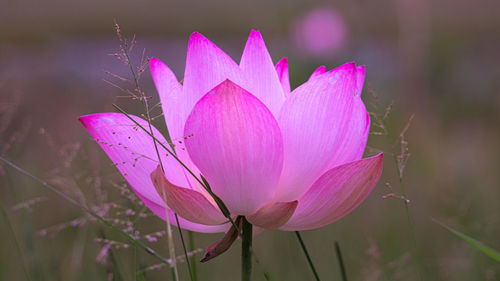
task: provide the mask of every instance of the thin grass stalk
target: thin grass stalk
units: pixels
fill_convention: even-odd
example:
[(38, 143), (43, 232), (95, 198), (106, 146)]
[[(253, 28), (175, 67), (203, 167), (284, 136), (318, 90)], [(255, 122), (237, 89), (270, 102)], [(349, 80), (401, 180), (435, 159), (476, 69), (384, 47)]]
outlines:
[(76, 206), (82, 210), (89, 215), (95, 218), (99, 222), (115, 231), (120, 234), (134, 245), (135, 245), (142, 249), (163, 263), (170, 264), (170, 261), (166, 258), (162, 256), (155, 251), (122, 230), (116, 227), (111, 223), (90, 209), (89, 209), (56, 188), (46, 182), (23, 169), (6, 159), (0, 156), (0, 160), (12, 168), (13, 168), (22, 174), (32, 179), (50, 190), (70, 203)]
[(312, 271), (316, 281), (320, 281), (319, 275), (318, 274), (316, 270), (312, 260), (310, 256), (306, 247), (305, 243), (304, 243), (299, 231), (295, 231), (296, 236), (299, 242), (308, 262), (309, 266), (310, 267)]
[(179, 220), (177, 214), (175, 217), (177, 225), (178, 225), (179, 234), (181, 239), (182, 244), (185, 255), (185, 259), (188, 269), (190, 277), (190, 279), (194, 281), (192, 270), (191, 266), (190, 259), (187, 253), (188, 253), (187, 249), (185, 245), (184, 237), (181, 230)]
[(17, 239), (14, 229), (12, 225), (5, 209), (3, 205), (4, 204), (0, 202), (0, 209), (4, 218), (4, 220), (11, 235), (14, 243), (14, 245), (18, 253), (21, 260), (21, 262), (24, 274), (26, 278), (26, 280), (31, 281), (31, 276), (29, 272), (23, 252), (19, 242)]
[(335, 241), (334, 246), (335, 244), (335, 250), (337, 257), (341, 273), (342, 279), (344, 281), (348, 281), (344, 263), (343, 260), (340, 248), (338, 241)]
[[(193, 280), (196, 281), (198, 280), (197, 272), (196, 259), (195, 255), (190, 256), (191, 262), (193, 276)], [(192, 231), (188, 231), (189, 247), (189, 251), (192, 252), (195, 250), (194, 237), (194, 236)]]
[[(121, 31), (118, 24), (115, 21), (115, 26), (120, 42), (120, 46), (126, 58), (126, 61), (134, 80), (135, 85), (135, 89), (140, 95), (140, 99), (143, 106), (146, 115), (146, 119), (148, 123), (150, 133), (153, 138), (153, 142), (160, 166), (164, 173), (164, 170), (160, 155), (157, 144), (157, 142), (154, 137), (154, 132), (152, 127), (148, 103), (147, 98), (144, 93), (141, 89), (139, 84), (138, 79), (130, 59), (128, 45), (127, 41), (122, 36)], [(167, 237), (169, 252), (170, 257), (172, 261), (171, 266), (175, 277), (174, 280), (179, 280), (176, 260), (175, 247), (173, 243), (173, 238), (170, 219), (167, 207), (166, 209), (166, 221)], [(177, 224), (179, 231), (181, 230), (178, 224)], [(187, 260), (187, 252), (185, 252), (186, 258)], [(178, 223), (177, 215), (176, 216), (177, 223)], [(183, 245), (184, 250), (186, 245)]]
[[(393, 152), (392, 154), (395, 163), (403, 200), (404, 205), (411, 238), (412, 242), (413, 252), (415, 256), (416, 262), (418, 279), (421, 281), (423, 280), (421, 270), (421, 260), (418, 248), (414, 225), (409, 208), (409, 202), (403, 182), (403, 176), (401, 171), (400, 166), (396, 153)], [(404, 136), (410, 125), (414, 117), (414, 114), (412, 114), (406, 124), (403, 130), (399, 135), (394, 146), (401, 144), (404, 140)], [(380, 121), (383, 126), (385, 135), (388, 136), (385, 121), (390, 111), (386, 111), (384, 118)], [(401, 153), (404, 154), (405, 152), (401, 146)], [(392, 108), (392, 102), (389, 108)]]
[(242, 246), (241, 267), (242, 271), (241, 280), (244, 281), (251, 281), (252, 265), (252, 241), (253, 235), (252, 228), (252, 224), (247, 221), (244, 216), (242, 219)]
[[(412, 241), (413, 247), (413, 251), (415, 255), (417, 266), (417, 272), (419, 279), (420, 280), (424, 280), (422, 279), (421, 268), (421, 261), (417, 243), (416, 234), (415, 235), (414, 225), (409, 208), (409, 201), (407, 200), (403, 200), (404, 205), (405, 207), (405, 211)], [(402, 194), (404, 198), (408, 198), (406, 194), (405, 188), (403, 182), (403, 178), (400, 172), (400, 170), (398, 167), (397, 171)], [(394, 160), (396, 163), (396, 165), (398, 165), (398, 161), (396, 155), (394, 155)]]

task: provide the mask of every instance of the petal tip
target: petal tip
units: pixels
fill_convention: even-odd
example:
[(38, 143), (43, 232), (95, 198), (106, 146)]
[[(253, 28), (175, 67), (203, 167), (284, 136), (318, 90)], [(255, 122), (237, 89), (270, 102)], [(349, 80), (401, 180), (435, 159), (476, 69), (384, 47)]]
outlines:
[(287, 57), (285, 57), (281, 58), (278, 62), (277, 65), (284, 65), (284, 66), (288, 65), (288, 61)]
[(149, 62), (150, 66), (151, 70), (152, 69), (157, 66), (161, 64), (163, 64), (162, 61), (154, 57), (151, 57)]
[(261, 32), (259, 31), (260, 30), (252, 29), (250, 33), (250, 36), (248, 37), (258, 37), (262, 38)]

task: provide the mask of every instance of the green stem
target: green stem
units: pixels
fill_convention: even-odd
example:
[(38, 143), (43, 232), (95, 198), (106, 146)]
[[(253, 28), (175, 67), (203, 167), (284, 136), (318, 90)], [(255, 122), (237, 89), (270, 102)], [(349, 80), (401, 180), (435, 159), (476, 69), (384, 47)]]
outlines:
[(252, 261), (252, 256), (251, 251), (253, 234), (252, 231), (252, 225), (247, 221), (245, 217), (243, 217), (242, 222), (242, 255), (241, 259), (242, 265), (242, 281), (251, 281)]
[(190, 279), (194, 281), (194, 276), (192, 270), (190, 261), (185, 244), (184, 238), (177, 214), (175, 214), (176, 223), (178, 227), (178, 229), (182, 244), (185, 257), (185, 259), (188, 269), (190, 277)]
[(338, 260), (339, 265), (341, 272), (342, 279), (343, 281), (347, 281), (347, 276), (343, 260), (339, 244), (336, 240), (335, 242), (335, 249)]
[[(194, 254), (190, 257), (191, 261), (191, 264), (193, 277), (193, 281), (197, 281), (197, 275), (196, 258)], [(189, 247), (189, 251), (192, 252), (195, 250), (194, 238), (193, 233), (192, 231), (188, 231)]]
[(299, 231), (295, 231), (296, 236), (298, 240), (305, 255), (309, 265), (317, 281), (320, 281), (319, 275), (318, 274), (313, 263), (311, 258), (300, 234)]

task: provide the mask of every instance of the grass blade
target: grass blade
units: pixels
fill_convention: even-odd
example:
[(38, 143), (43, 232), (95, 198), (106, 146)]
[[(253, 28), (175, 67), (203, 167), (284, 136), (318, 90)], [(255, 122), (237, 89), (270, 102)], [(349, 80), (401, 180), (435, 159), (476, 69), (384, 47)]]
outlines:
[(311, 258), (300, 234), (299, 231), (295, 231), (296, 236), (298, 240), (305, 255), (309, 265), (313, 273), (316, 280), (316, 281), (320, 281), (319, 275), (318, 274), (313, 263)]
[(347, 276), (343, 260), (340, 248), (338, 241), (335, 241), (335, 249), (339, 265), (341, 272), (342, 279), (343, 281), (347, 281)]
[(500, 262), (500, 252), (489, 247), (485, 245), (481, 242), (446, 225), (436, 220), (433, 220), (437, 223), (443, 227), (472, 246), (498, 262)]

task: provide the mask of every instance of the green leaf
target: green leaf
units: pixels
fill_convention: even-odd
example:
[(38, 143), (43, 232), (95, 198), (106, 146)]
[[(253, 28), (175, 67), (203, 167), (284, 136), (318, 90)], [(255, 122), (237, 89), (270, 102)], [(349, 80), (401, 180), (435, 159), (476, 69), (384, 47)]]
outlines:
[(437, 223), (469, 244), (482, 252), (488, 256), (499, 262), (500, 262), (500, 252), (497, 251), (485, 245), (481, 242), (448, 226), (438, 221), (434, 220)]

